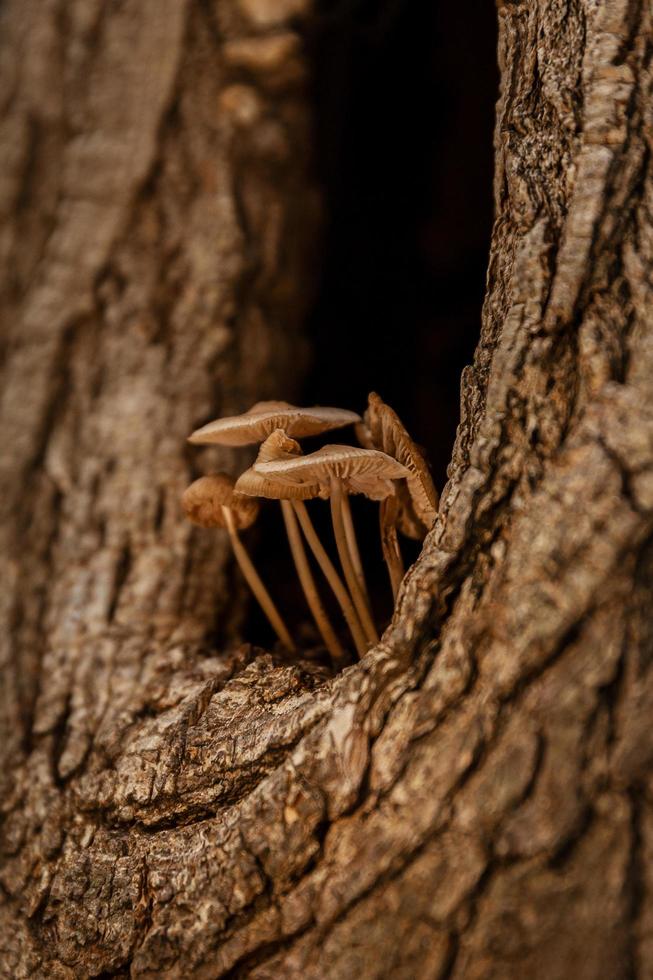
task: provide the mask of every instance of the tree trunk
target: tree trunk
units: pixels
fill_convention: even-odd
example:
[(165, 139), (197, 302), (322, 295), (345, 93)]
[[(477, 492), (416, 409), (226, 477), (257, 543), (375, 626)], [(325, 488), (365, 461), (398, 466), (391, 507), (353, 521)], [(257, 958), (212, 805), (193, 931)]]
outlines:
[(650, 8), (633, 0), (527, 0), (499, 3), (501, 87), (496, 126), (496, 212), (482, 330), (473, 366), (463, 373), (460, 424), (437, 524), (405, 581), (391, 628), (364, 660), (332, 679), (301, 658), (295, 664), (239, 643), (243, 604), (223, 542), (184, 523), (177, 502), (195, 464), (236, 470), (243, 457), (229, 450), (191, 456), (183, 440), (195, 424), (293, 390), (304, 358), (301, 325), (319, 209), (307, 168), (310, 120), (301, 24), (313, 16), (307, 0), (125, 0), (121, 3), (7, 0), (1, 11), (4, 44), (3, 203), (2, 499), (3, 845), (0, 939), (2, 977), (30, 977), (481, 978), (653, 978), (653, 622), (653, 208)]

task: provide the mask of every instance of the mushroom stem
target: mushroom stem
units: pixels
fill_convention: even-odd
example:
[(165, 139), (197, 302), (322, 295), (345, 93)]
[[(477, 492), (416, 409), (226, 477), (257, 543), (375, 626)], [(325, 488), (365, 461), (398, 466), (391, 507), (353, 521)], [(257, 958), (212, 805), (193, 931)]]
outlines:
[(404, 566), (397, 534), (396, 524), (397, 506), (396, 497), (391, 496), (382, 500), (380, 506), (380, 528), (382, 548), (390, 579), (394, 599), (396, 600), (399, 588), (405, 573)]
[(356, 611), (349, 595), (336, 569), (323, 546), (319, 538), (303, 501), (293, 500), (292, 505), (308, 544), (332, 590), (340, 606), (351, 633), (359, 658), (365, 654), (369, 646)]
[(340, 478), (332, 475), (330, 487), (330, 497), (332, 521), (338, 553), (348, 587), (365, 633), (369, 642), (373, 644), (379, 642), (379, 637), (359, 584), (349, 551), (344, 525), (342, 507), (343, 488)]
[(348, 493), (343, 492), (341, 501), (343, 520), (345, 535), (349, 552), (359, 585), (365, 601), (370, 617), (372, 616), (370, 600), (363, 568), (356, 537)]
[(321, 636), (333, 659), (337, 663), (342, 663), (346, 658), (346, 654), (335, 633), (331, 623), (321, 602), (311, 570), (303, 543), (295, 512), (289, 500), (281, 499), (280, 503), (291, 551), (300, 582), (308, 605)]
[(285, 625), (239, 537), (230, 508), (222, 506), (222, 510), (234, 553), (240, 568), (250, 588), (263, 610), (280, 641), (292, 652), (296, 652), (296, 647)]

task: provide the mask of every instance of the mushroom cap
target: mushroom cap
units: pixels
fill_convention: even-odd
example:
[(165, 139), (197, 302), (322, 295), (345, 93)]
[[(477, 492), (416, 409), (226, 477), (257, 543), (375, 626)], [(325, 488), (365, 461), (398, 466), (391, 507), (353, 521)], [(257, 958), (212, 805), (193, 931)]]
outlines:
[(277, 479), (270, 475), (262, 474), (255, 467), (251, 467), (242, 474), (236, 482), (235, 489), (238, 494), (246, 495), (251, 498), (260, 497), (271, 499), (293, 499), (300, 500), (311, 499), (320, 495), (320, 484), (293, 484), (282, 479)]
[(290, 484), (260, 474), (256, 468), (259, 464), (294, 458), (301, 455), (301, 447), (296, 441), (288, 437), (283, 430), (277, 429), (261, 444), (255, 465), (245, 471), (236, 483), (236, 492), (271, 499), (309, 499), (319, 495), (320, 490), (319, 486)]
[(402, 464), (382, 452), (343, 445), (328, 445), (308, 455), (264, 463), (254, 463), (254, 470), (262, 476), (281, 481), (289, 485), (318, 486), (319, 496), (326, 497), (330, 496), (330, 484), (332, 477), (340, 478), (347, 493), (363, 493), (372, 499), (381, 500), (395, 491), (393, 480), (405, 478), (409, 472)]
[(309, 408), (301, 408), (282, 401), (264, 401), (256, 404), (243, 415), (221, 418), (209, 423), (192, 433), (188, 441), (195, 444), (208, 444), (213, 443), (230, 446), (241, 446), (262, 441), (276, 429), (283, 429), (288, 436), (302, 437), (315, 435), (360, 421), (360, 415), (347, 410), (331, 407), (314, 406)]
[(301, 447), (297, 441), (289, 437), (284, 430), (279, 428), (273, 431), (261, 445), (257, 456), (256, 463), (262, 463), (285, 458), (292, 458), (302, 454)]
[(185, 514), (192, 523), (202, 527), (226, 527), (222, 508), (226, 507), (231, 511), (236, 529), (245, 529), (255, 522), (259, 509), (259, 503), (250, 497), (242, 496), (234, 492), (234, 482), (232, 477), (224, 473), (203, 476), (195, 481), (182, 494), (182, 504)]
[(437, 512), (438, 496), (427, 465), (421, 452), (406, 430), (396, 413), (373, 391), (368, 398), (368, 408), (364, 416), (364, 424), (356, 426), (359, 439), (364, 445), (372, 445), (402, 463), (408, 471), (406, 486), (398, 487), (399, 509), (399, 526), (407, 536), (419, 539), (433, 526)]

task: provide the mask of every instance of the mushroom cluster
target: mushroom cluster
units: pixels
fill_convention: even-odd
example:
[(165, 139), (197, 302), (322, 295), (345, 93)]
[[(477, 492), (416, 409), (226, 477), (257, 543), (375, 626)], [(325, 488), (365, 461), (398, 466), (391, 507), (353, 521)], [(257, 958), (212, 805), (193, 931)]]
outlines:
[[(237, 447), (259, 443), (257, 460), (235, 481), (225, 473), (203, 476), (188, 487), (181, 500), (188, 519), (201, 526), (226, 528), (240, 569), (281, 643), (292, 652), (296, 647), (284, 622), (238, 534), (257, 519), (260, 498), (279, 500), (292, 557), (306, 601), (322, 639), (336, 666), (347, 662), (347, 652), (325, 609), (305, 547), (305, 542), (337, 601), (359, 658), (380, 639), (373, 616), (349, 502), (350, 494), (361, 494), (380, 503), (381, 543), (395, 599), (404, 571), (397, 531), (421, 540), (434, 522), (437, 510), (437, 495), (425, 460), (394, 411), (373, 392), (363, 418), (351, 411), (329, 407), (300, 408), (281, 401), (259, 402), (242, 415), (217, 419), (192, 433), (189, 442)], [(317, 534), (305, 502), (315, 498), (329, 499), (337, 557), (344, 580)], [(297, 440), (354, 424), (361, 446), (331, 444), (306, 455)]]

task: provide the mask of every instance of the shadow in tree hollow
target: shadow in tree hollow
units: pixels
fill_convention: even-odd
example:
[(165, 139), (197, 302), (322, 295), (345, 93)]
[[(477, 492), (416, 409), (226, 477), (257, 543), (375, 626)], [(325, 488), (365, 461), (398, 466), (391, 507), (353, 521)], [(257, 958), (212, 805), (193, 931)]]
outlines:
[[(349, 0), (325, 5), (307, 40), (312, 53), (316, 113), (315, 166), (325, 194), (326, 222), (318, 289), (308, 325), (312, 346), (312, 366), (301, 394), (301, 402), (339, 405), (362, 411), (369, 390), (377, 390), (399, 413), (414, 438), (427, 449), (437, 487), (442, 488), (459, 417), (460, 370), (471, 361), (479, 332), (492, 218), (492, 138), (498, 83), (496, 60), (496, 14), (492, 3), (429, 4), (419, 0)], [(388, 591), (378, 545), (376, 507), (355, 500), (360, 535), (381, 617), (390, 615)], [(328, 536), (327, 514), (317, 521)], [(265, 535), (279, 536), (271, 521)], [(405, 557), (410, 561), (417, 552), (408, 545)]]
[(492, 135), (498, 83), (495, 12), (492, 4), (426, 4), (419, 0), (391, 0), (369, 3), (342, 3), (325, 15), (310, 40), (314, 54), (316, 107), (316, 166), (326, 194), (327, 227), (319, 289), (309, 326), (313, 341), (313, 367), (304, 390), (305, 399), (362, 407), (369, 389), (376, 389), (401, 415), (416, 439), (428, 449), (437, 482), (442, 486), (458, 419), (460, 371), (471, 360), (478, 337), (492, 218)]

